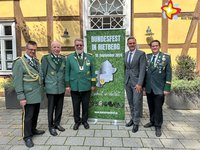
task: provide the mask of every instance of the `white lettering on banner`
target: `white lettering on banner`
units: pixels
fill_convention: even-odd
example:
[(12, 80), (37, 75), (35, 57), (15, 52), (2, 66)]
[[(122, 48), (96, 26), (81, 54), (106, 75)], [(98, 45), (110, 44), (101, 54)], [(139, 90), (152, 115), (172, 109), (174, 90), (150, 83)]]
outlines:
[(120, 50), (120, 44), (116, 43), (112, 43), (114, 44), (98, 44), (98, 50)]
[(92, 50), (97, 50), (97, 45), (96, 44), (92, 44)]
[(91, 42), (120, 42), (120, 35), (111, 35), (109, 36), (91, 36)]
[(98, 111), (94, 111), (94, 113), (99, 114), (118, 114), (118, 112), (104, 112)]
[(113, 54), (95, 54), (96, 59), (98, 57), (99, 58), (100, 57), (104, 58), (105, 57), (114, 57), (112, 58), (117, 57), (123, 57), (123, 54), (121, 53), (117, 53)]

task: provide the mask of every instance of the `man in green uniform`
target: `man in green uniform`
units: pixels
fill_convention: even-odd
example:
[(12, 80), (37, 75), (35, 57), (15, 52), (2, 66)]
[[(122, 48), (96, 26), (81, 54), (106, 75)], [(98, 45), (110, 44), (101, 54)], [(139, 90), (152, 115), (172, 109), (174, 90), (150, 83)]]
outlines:
[[(91, 93), (91, 89), (93, 91), (97, 88), (95, 87), (96, 81), (96, 79), (94, 63), (94, 59), (90, 54), (86, 54), (84, 51), (84, 44), (82, 39), (77, 39), (74, 41), (75, 47), (75, 52), (71, 54), (67, 57), (66, 66), (66, 73), (65, 77), (67, 94), (71, 92), (73, 107), (74, 121), (75, 123), (73, 127), (74, 130), (78, 130), (80, 124), (82, 123), (85, 129), (89, 129), (89, 125), (87, 121), (88, 119), (88, 113), (89, 101)], [(82, 102), (82, 118), (81, 120), (80, 113), (80, 105)]]
[(34, 145), (32, 138), (33, 135), (38, 135), (46, 133), (45, 132), (45, 131), (36, 129), (39, 111), (40, 109), (40, 104), (43, 98), (43, 90), (41, 77), (40, 66), (38, 60), (35, 58), (37, 46), (37, 43), (33, 41), (29, 41), (26, 45), (26, 52), (24, 56), (15, 60), (13, 64), (13, 73), (14, 85), (17, 95), (17, 97), (23, 109), (23, 124), (22, 128), (23, 132), (23, 138), (27, 147), (33, 147)]
[[(61, 55), (60, 54), (61, 49), (61, 45), (58, 41), (53, 41), (51, 44), (51, 53), (42, 57), (42, 64), (41, 64), (43, 76), (43, 80), (45, 88), (46, 94), (47, 92), (48, 104), (48, 125), (50, 134), (54, 136), (57, 136), (58, 134), (56, 130), (57, 129), (60, 131), (65, 131), (65, 129), (60, 125), (63, 107), (64, 96), (65, 90), (65, 57)], [(55, 118), (53, 117), (54, 113), (55, 111)]]
[(161, 127), (163, 122), (163, 113), (162, 108), (164, 101), (164, 96), (170, 93), (172, 74), (171, 63), (171, 59), (169, 55), (164, 53), (160, 52), (160, 45), (161, 47), (160, 41), (157, 40), (153, 40), (150, 44), (150, 49), (151, 47), (152, 53), (147, 55), (146, 78), (145, 87), (147, 98), (150, 115), (150, 122), (144, 125), (145, 128), (155, 126), (155, 133), (157, 137), (160, 137), (162, 133), (161, 131)]

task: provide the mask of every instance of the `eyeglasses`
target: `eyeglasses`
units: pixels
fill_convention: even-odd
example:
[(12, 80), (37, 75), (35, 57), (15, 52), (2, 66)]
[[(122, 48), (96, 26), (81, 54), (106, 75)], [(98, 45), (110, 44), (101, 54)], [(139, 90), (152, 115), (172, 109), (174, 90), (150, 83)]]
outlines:
[(26, 48), (31, 51), (36, 51), (36, 49), (32, 49)]
[(84, 45), (80, 44), (75, 45), (78, 47), (78, 46), (82, 47)]

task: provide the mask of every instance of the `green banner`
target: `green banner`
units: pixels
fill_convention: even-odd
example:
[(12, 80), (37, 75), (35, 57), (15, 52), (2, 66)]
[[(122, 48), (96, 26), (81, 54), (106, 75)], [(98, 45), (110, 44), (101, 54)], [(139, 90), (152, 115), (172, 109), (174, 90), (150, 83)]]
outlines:
[(124, 82), (124, 63), (125, 41), (125, 29), (112, 29), (108, 30), (87, 30), (87, 49), (88, 53), (92, 53), (95, 58), (95, 62), (97, 79), (97, 91), (92, 93), (89, 109), (89, 118), (101, 119), (124, 120), (125, 116), (124, 107), (125, 103)]

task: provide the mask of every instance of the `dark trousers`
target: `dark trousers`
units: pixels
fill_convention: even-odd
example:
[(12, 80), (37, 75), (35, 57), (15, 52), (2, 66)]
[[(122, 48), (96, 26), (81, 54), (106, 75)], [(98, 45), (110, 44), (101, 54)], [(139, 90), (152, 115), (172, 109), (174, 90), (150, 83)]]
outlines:
[(152, 90), (151, 93), (146, 93), (147, 97), (148, 106), (149, 108), (150, 118), (150, 122), (152, 122), (153, 123), (155, 127), (161, 127), (163, 122), (163, 113), (162, 108), (164, 101), (164, 94), (158, 95), (154, 94)]
[(131, 118), (133, 121), (135, 125), (139, 125), (141, 115), (143, 110), (142, 109), (143, 95), (142, 91), (141, 93), (137, 93), (135, 89), (135, 85), (129, 80), (127, 84), (126, 85), (126, 92), (129, 105), (131, 114)]
[[(60, 125), (62, 115), (63, 105), (64, 97), (64, 93), (60, 94), (47, 94), (48, 102), (48, 127), (50, 128), (54, 128), (55, 126)], [(53, 118), (54, 112), (55, 114), (55, 118)]]
[[(87, 122), (88, 118), (88, 115), (89, 101), (91, 93), (91, 91), (85, 91), (81, 92), (75, 91), (71, 91), (71, 94), (73, 106), (74, 122), (77, 123), (83, 122)], [(82, 119), (81, 121), (80, 114), (80, 106), (82, 102)]]
[(25, 141), (27, 138), (31, 138), (33, 135), (34, 130), (36, 129), (37, 123), (40, 107), (40, 103), (36, 103), (38, 104), (26, 104), (24, 108), (23, 123), (24, 123), (23, 125), (24, 131), (23, 129), (24, 133), (23, 138)]

